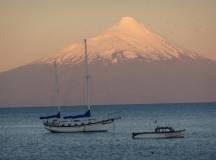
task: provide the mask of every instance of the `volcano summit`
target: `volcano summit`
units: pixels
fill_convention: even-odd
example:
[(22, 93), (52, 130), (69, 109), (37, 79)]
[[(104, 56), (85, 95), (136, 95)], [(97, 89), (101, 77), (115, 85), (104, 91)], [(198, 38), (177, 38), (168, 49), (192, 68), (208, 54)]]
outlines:
[[(216, 62), (210, 59), (180, 48), (172, 44), (157, 34), (148, 29), (142, 24), (138, 22), (132, 17), (123, 17), (121, 20), (98, 36), (88, 39), (89, 60), (91, 76), (91, 100), (93, 104), (119, 104), (152, 103), (181, 102), (191, 102), (216, 101)], [(54, 60), (58, 63), (59, 71), (61, 94), (61, 101), (63, 105), (72, 105), (83, 104), (83, 74), (84, 70), (83, 65), (83, 44), (77, 43), (65, 48), (60, 52), (53, 56), (44, 58), (37, 60), (30, 64), (0, 74), (0, 106), (21, 105), (55, 105), (53, 65)]]
[[(197, 54), (187, 53), (183, 50), (171, 44), (161, 37), (147, 29), (144, 25), (138, 22), (132, 17), (123, 17), (119, 22), (115, 24), (110, 28), (100, 35), (99, 35), (88, 40), (89, 52), (89, 56), (90, 62), (95, 62), (103, 60), (104, 62), (111, 63), (134, 60), (138, 59), (142, 61), (155, 61), (176, 59), (183, 58), (195, 59), (200, 58)], [(53, 63), (55, 60), (62, 64), (71, 63), (80, 63), (83, 59), (83, 44), (73, 44), (66, 48), (61, 52), (55, 56), (43, 59), (42, 62), (47, 63)]]

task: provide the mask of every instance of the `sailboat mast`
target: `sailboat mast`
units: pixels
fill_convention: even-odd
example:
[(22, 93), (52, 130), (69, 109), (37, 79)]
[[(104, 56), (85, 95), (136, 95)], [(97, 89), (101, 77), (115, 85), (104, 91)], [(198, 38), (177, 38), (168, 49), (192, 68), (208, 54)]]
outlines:
[(86, 91), (85, 95), (86, 97), (85, 98), (87, 101), (88, 110), (90, 110), (90, 103), (89, 88), (89, 80), (90, 76), (89, 75), (88, 62), (88, 58), (87, 45), (87, 41), (88, 40), (84, 39), (84, 45), (85, 53), (84, 51), (85, 61), (85, 66), (86, 74), (85, 72), (86, 76), (85, 74), (86, 86)]
[(60, 95), (59, 82), (58, 75), (57, 64), (55, 60), (54, 64), (55, 78), (56, 93), (57, 99), (58, 112), (60, 112), (61, 108), (60, 103)]

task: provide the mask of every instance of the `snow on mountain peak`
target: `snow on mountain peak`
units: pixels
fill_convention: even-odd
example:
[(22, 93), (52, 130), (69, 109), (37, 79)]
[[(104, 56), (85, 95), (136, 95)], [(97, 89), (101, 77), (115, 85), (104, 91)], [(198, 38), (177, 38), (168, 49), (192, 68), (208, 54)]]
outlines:
[(132, 17), (122, 17), (119, 22), (115, 23), (113, 26), (106, 30), (108, 31), (122, 33), (120, 32), (125, 32), (129, 33), (137, 35), (136, 34), (144, 33), (147, 34), (149, 33), (149, 30), (145, 28), (145, 26)]
[(122, 23), (127, 23), (134, 24), (138, 23), (136, 19), (132, 17), (128, 16), (124, 17), (122, 17), (119, 22)]
[[(196, 58), (196, 55), (190, 55), (188, 52), (187, 54), (181, 49), (169, 43), (164, 39), (162, 37), (146, 28), (143, 24), (138, 22), (132, 17), (122, 17), (120, 21), (118, 22), (101, 34), (95, 37), (88, 39), (88, 45), (89, 63), (97, 61), (116, 63), (120, 61), (135, 59), (139, 59), (143, 61), (162, 60), (166, 60), (174, 58), (178, 58), (182, 56), (186, 56), (192, 58)], [(84, 50), (83, 48), (83, 44), (77, 43), (69, 46), (64, 49), (56, 55), (51, 57), (42, 59), (41, 61), (47, 63), (53, 63), (55, 60), (59, 63), (79, 63), (83, 61), (83, 54)]]
[(117, 24), (117, 26), (123, 28), (127, 28), (136, 29), (140, 27), (139, 21), (138, 23), (133, 17), (122, 17), (121, 19)]

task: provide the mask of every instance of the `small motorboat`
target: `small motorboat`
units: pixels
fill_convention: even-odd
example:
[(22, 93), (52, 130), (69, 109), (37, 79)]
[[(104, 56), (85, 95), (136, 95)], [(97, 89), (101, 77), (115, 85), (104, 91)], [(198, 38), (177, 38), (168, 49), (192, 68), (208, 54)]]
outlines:
[(167, 127), (168, 126), (164, 127), (156, 127), (154, 131), (152, 132), (133, 132), (132, 134), (132, 138), (139, 138), (150, 139), (154, 139), (171, 138), (184, 138), (184, 135), (185, 129), (181, 130), (175, 130), (171, 127)]

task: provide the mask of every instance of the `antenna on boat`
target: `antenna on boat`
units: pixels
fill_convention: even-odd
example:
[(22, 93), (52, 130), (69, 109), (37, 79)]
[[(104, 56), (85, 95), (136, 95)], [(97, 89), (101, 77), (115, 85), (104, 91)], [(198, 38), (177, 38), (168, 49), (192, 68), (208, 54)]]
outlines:
[(58, 111), (59, 113), (61, 108), (60, 103), (60, 95), (59, 82), (58, 75), (57, 64), (55, 60), (54, 62), (54, 66), (55, 76), (55, 81), (56, 89), (57, 101)]
[(86, 85), (86, 89), (85, 98), (87, 102), (88, 110), (90, 110), (90, 103), (89, 88), (89, 78), (90, 78), (88, 66), (88, 55), (87, 48), (88, 50), (87, 45), (87, 41), (88, 40), (84, 39), (84, 44), (85, 52), (84, 51), (85, 58), (85, 66), (86, 74), (85, 72), (86, 76), (85, 74)]

